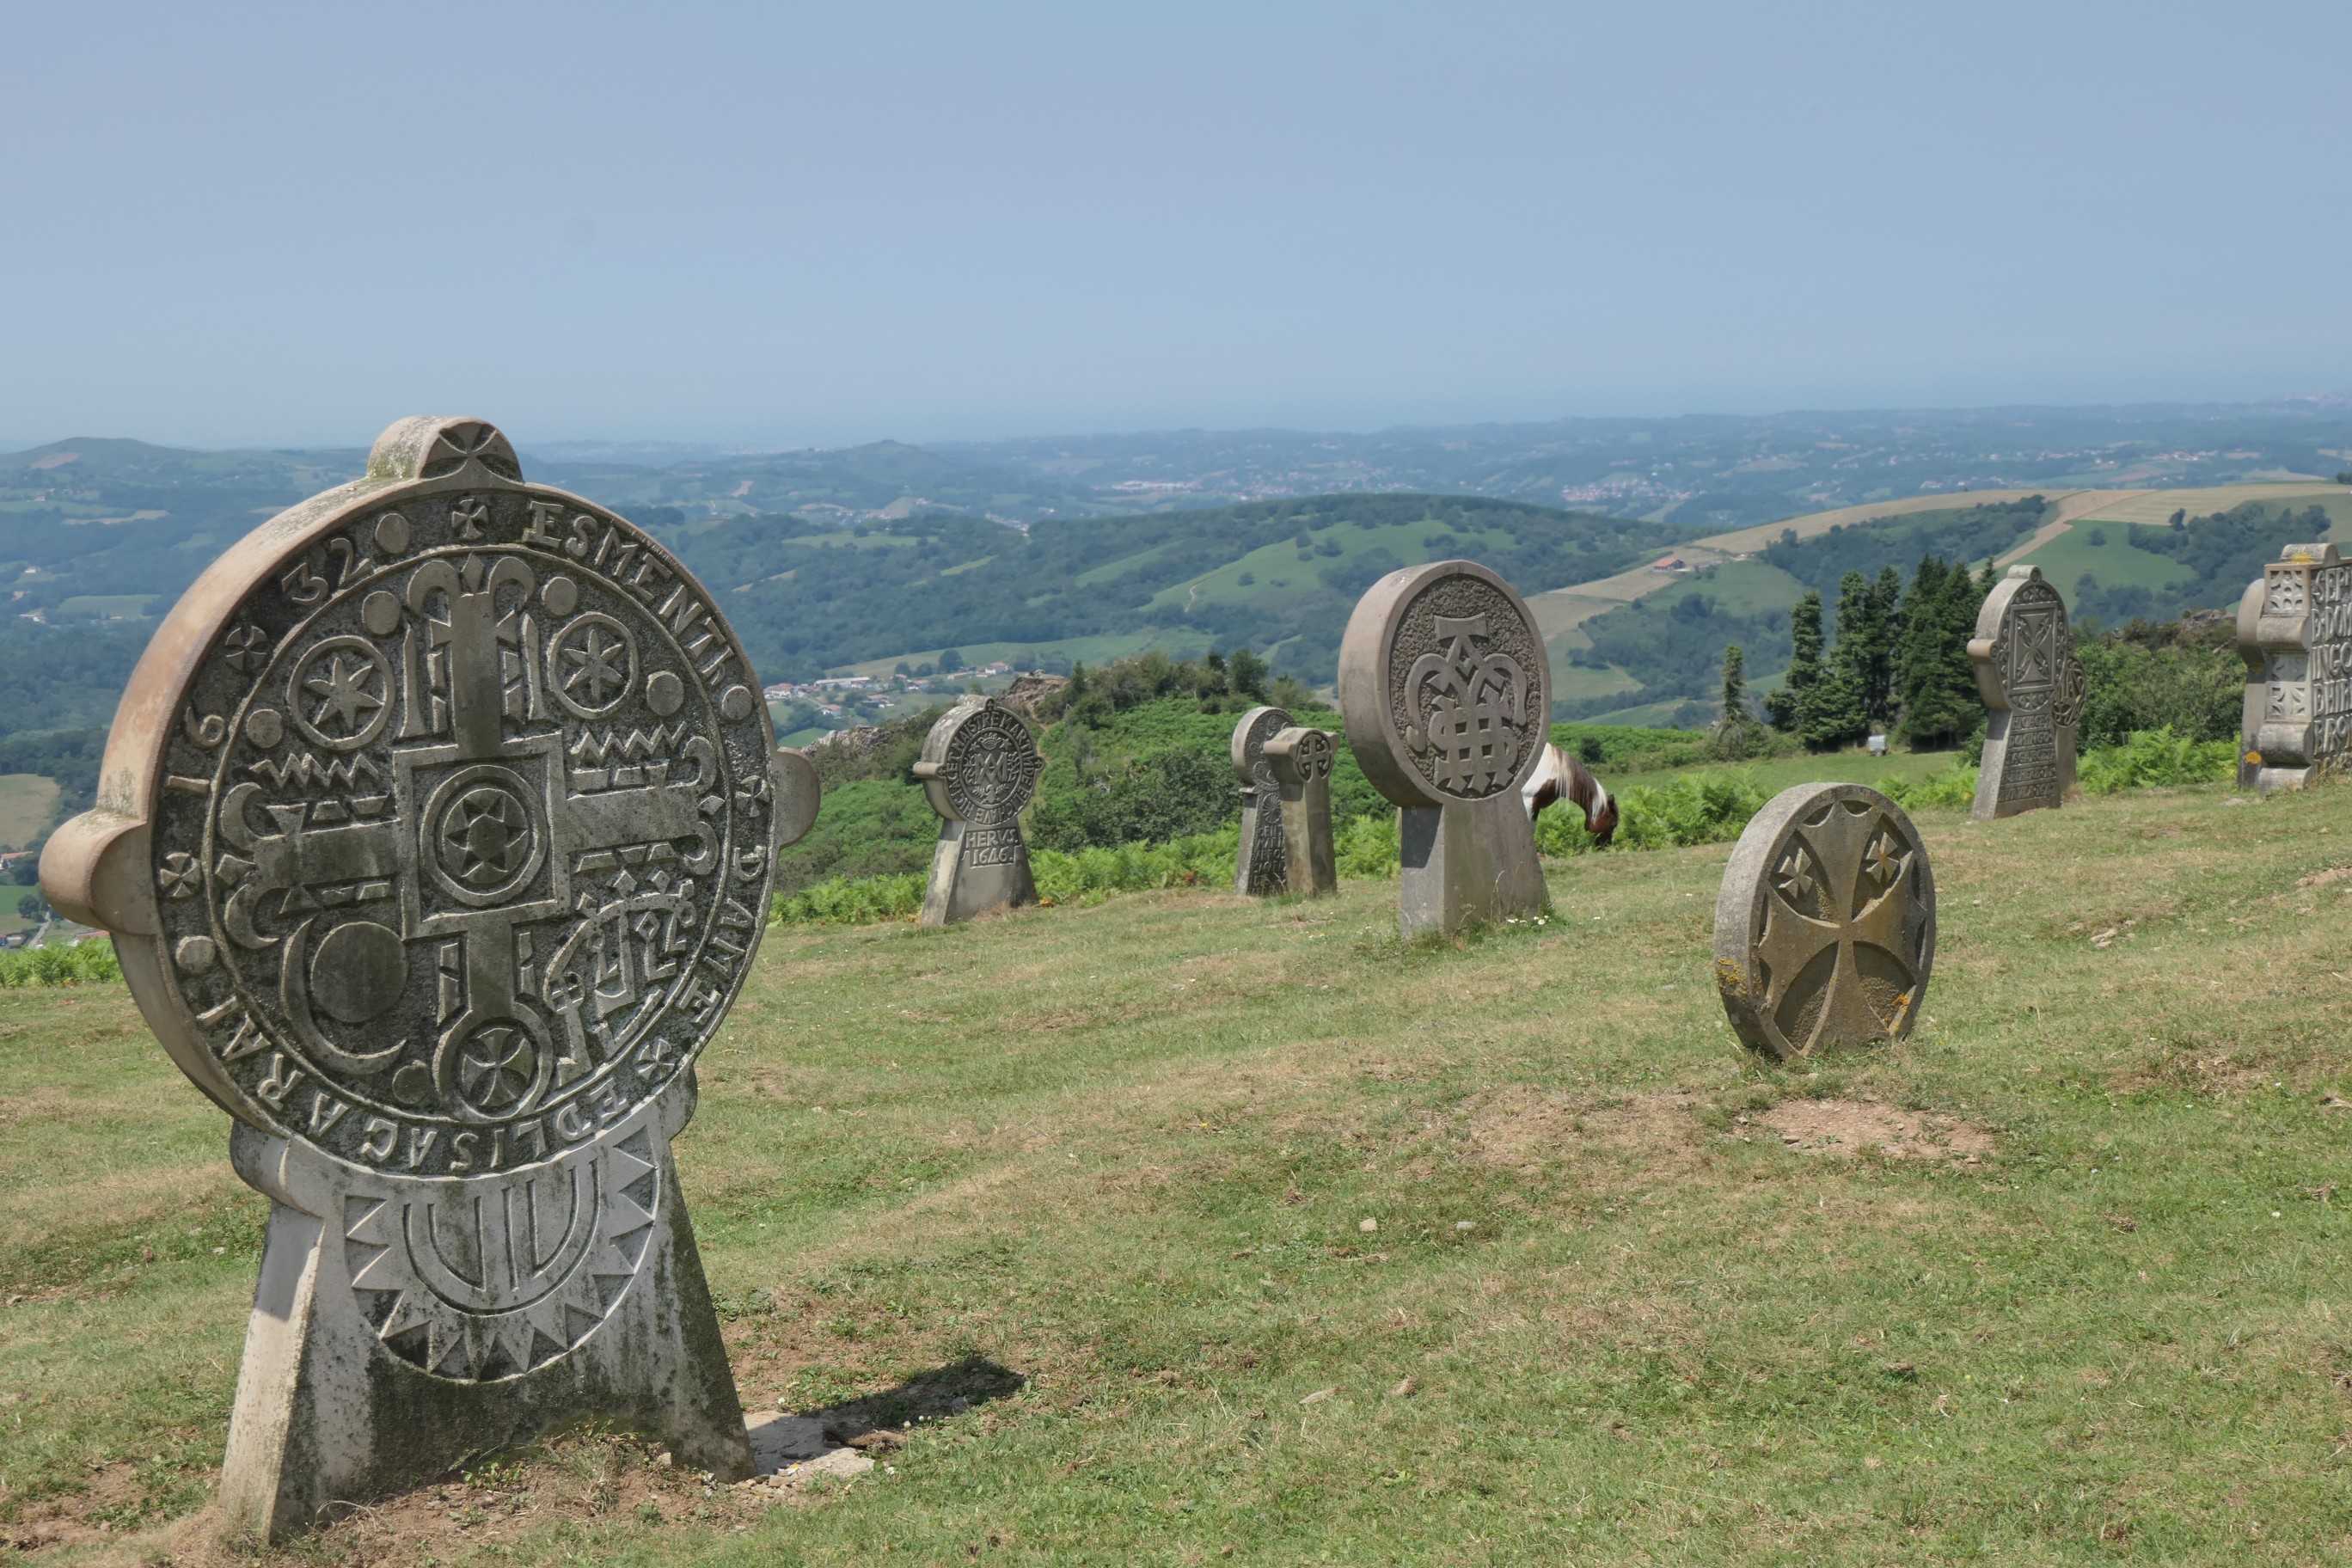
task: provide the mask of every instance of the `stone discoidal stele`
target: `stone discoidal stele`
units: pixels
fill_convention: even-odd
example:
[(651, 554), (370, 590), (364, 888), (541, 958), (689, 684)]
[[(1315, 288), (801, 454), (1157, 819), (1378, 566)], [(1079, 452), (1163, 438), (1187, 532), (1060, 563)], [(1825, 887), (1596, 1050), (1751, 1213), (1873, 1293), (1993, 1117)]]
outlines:
[(478, 1448), (584, 1419), (613, 1419), (656, 1436), (693, 1466), (735, 1478), (751, 1468), (739, 1405), (677, 1187), (669, 1144), (693, 1112), (692, 1065), (728, 1010), (766, 922), (782, 778), (764, 707), (728, 700), (751, 679), (745, 655), (701, 585), (643, 531), (591, 502), (526, 482), (506, 437), (478, 419), (406, 419), (379, 438), (363, 479), (297, 505), (232, 547), (167, 616), (133, 676), (106, 751), (107, 801), (53, 835), (41, 872), (54, 905), (113, 932), (133, 996), (175, 1063), (234, 1118), (231, 1161), (274, 1204), (222, 1486), (230, 1521), (274, 1538), (306, 1524), (326, 1500), (362, 1498)]
[(1972, 815), (1979, 822), (2060, 805), (2075, 790), (2076, 730), (2087, 694), (2087, 672), (2074, 650), (2063, 597), (2035, 566), (2020, 564), (1991, 590), (1980, 610), (1974, 637), (1966, 645), (1989, 712), (1987, 735)]
[(1784, 1058), (1826, 1047), (1906, 1037), (1917, 1018), (1932, 968), (1936, 930), (1934, 883), (1925, 847), (1906, 812), (1879, 792), (1854, 784), (1815, 784), (1794, 786), (1770, 801), (1742, 832), (1724, 875), (1716, 912), (1716, 974), (1727, 1015), (1744, 1042)]
[(1375, 583), (1355, 607), (1343, 637), (1338, 670), (1340, 700), (1350, 750), (1370, 784), (1401, 809), (1401, 927), (1407, 937), (1534, 914), (1548, 907), (1548, 895), (1519, 787), (1540, 762), (1549, 723), (1549, 661), (1543, 641), (1525, 602), (1498, 574), (1473, 562), (1445, 561), (1397, 571)]
[(2242, 716), (2239, 787), (2263, 793), (2301, 787), (2321, 774), (2340, 771), (2352, 752), (2352, 569), (2334, 543), (2287, 544), (2242, 595), (2237, 618), (2237, 643), (2248, 671)]
[(988, 910), (1034, 903), (1037, 897), (1019, 820), (1044, 768), (1044, 760), (1024, 719), (992, 698), (965, 700), (936, 721), (912, 770), (942, 823), (920, 921), (933, 926), (960, 921)]
[(1242, 787), (1243, 813), (1237, 851), (1235, 890), (1243, 895), (1265, 895), (1284, 891), (1286, 875), (1286, 847), (1279, 791), (1265, 752), (1265, 742), (1293, 724), (1290, 713), (1277, 707), (1263, 705), (1247, 710), (1235, 723), (1231, 743), (1232, 764)]

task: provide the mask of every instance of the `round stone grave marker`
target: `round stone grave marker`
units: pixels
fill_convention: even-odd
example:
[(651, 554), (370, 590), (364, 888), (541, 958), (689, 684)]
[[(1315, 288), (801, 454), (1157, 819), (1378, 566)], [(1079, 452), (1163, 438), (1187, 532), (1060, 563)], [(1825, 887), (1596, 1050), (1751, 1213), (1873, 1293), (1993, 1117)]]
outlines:
[(479, 419), (406, 419), (378, 439), (363, 479), (301, 502), (234, 544), (173, 606), (133, 674), (107, 743), (100, 803), (52, 837), (41, 875), (55, 907), (112, 931), (133, 996), (174, 1062), (233, 1117), (232, 1163), (274, 1202), (222, 1489), (232, 1520), (272, 1537), (305, 1524), (328, 1500), (358, 1498), (476, 1449), (583, 1418), (614, 1418), (658, 1436), (696, 1467), (736, 1477), (751, 1465), (735, 1393), (678, 1192), (669, 1145), (693, 1111), (692, 1065), (727, 1013), (765, 925), (776, 850), (813, 815), (814, 776), (782, 763), (745, 655), (701, 585), (650, 536), (606, 509), (525, 480), (507, 438)]
[(1771, 800), (1743, 831), (1724, 874), (1716, 915), (1716, 973), (1726, 1012), (1743, 1041), (1785, 1058), (1825, 1047), (1906, 1037), (1918, 1016), (1932, 966), (1936, 930), (1934, 885), (1927, 852), (1908, 816), (1888, 797), (1860, 784), (1816, 784), (1794, 786)]
[(1496, 573), (1469, 561), (1444, 561), (1400, 570), (1372, 584), (1351, 614), (1339, 653), (1339, 685), (1349, 744), (1370, 783), (1402, 809), (1401, 924), (1406, 936), (1534, 913), (1547, 907), (1546, 889), (1519, 787), (1540, 762), (1549, 723), (1549, 663), (1542, 638), (1524, 601)]

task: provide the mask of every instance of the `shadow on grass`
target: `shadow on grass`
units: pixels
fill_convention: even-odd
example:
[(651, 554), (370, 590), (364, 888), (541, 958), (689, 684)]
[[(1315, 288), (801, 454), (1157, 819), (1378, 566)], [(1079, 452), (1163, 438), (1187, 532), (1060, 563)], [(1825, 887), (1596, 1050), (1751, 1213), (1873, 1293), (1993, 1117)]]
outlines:
[(797, 1411), (796, 1415), (823, 1422), (828, 1440), (845, 1444), (876, 1429), (897, 1429), (917, 1421), (942, 1419), (978, 1405), (1009, 1397), (1026, 1386), (1027, 1378), (983, 1357), (971, 1356), (944, 1366), (916, 1374), (891, 1389), (820, 1408)]

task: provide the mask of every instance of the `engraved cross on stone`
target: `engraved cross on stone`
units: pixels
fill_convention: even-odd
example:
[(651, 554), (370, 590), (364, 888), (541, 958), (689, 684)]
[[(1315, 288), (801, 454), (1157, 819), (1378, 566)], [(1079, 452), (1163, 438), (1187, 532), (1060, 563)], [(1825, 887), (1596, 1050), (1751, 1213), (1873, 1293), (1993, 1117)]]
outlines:
[(1899, 1020), (1882, 1017), (1870, 1002), (1857, 957), (1859, 948), (1874, 948), (1893, 960), (1906, 978), (1904, 995), (1909, 996), (1916, 961), (1901, 950), (1908, 910), (1900, 890), (1910, 868), (1906, 847), (1874, 814), (1833, 806), (1823, 822), (1800, 828), (1770, 871), (1766, 928), (1755, 952), (1768, 970), (1767, 1012), (1777, 1017), (1790, 988), (1833, 949), (1833, 963), (1803, 1035), (1783, 1024), (1792, 1046), (1802, 1052), (1822, 1041), (1856, 1042), (1887, 1037)]

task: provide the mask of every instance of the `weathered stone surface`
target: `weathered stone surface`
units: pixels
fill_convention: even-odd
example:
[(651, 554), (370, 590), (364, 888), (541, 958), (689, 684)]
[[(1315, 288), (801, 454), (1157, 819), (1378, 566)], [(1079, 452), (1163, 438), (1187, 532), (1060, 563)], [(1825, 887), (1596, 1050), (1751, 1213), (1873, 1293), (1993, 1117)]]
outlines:
[(1286, 858), (1279, 791), (1264, 752), (1266, 741), (1292, 725), (1291, 715), (1283, 709), (1264, 705), (1250, 709), (1236, 722), (1230, 748), (1234, 772), (1241, 783), (1244, 805), (1238, 845), (1235, 890), (1244, 895), (1263, 895), (1281, 892), (1286, 885)]
[(1497, 574), (1474, 563), (1450, 560), (1402, 570), (1377, 582), (1358, 603), (1343, 638), (1339, 670), (1341, 704), (1351, 751), (1371, 784), (1402, 810), (1401, 924), (1407, 936), (1538, 912), (1549, 905), (1541, 868), (1519, 787), (1539, 762), (1549, 728), (1549, 664), (1543, 643), (1525, 603)]
[(1318, 728), (1286, 727), (1265, 742), (1264, 753), (1277, 790), (1286, 851), (1284, 890), (1295, 895), (1316, 896), (1336, 893), (1338, 887), (1331, 824), (1330, 779), (1335, 752), (1332, 736)]
[(1981, 821), (2060, 805), (2075, 789), (2075, 733), (2086, 694), (2086, 672), (2074, 650), (2063, 598), (2033, 565), (2014, 565), (1987, 597), (1968, 648), (1990, 714), (1973, 816)]
[(920, 921), (932, 926), (959, 921), (991, 910), (1035, 902), (1037, 897), (1018, 816), (1029, 800), (1045, 763), (1029, 730), (1020, 716), (992, 699), (969, 699), (937, 721), (912, 771), (943, 821)]
[(1932, 966), (1936, 930), (1934, 885), (1927, 855), (1909, 817), (1887, 797), (1863, 785), (1811, 784), (1785, 790), (1752, 819), (1735, 847), (1723, 879), (1716, 913), (1716, 973), (1726, 1012), (1743, 1041), (1785, 1058), (1825, 1047), (1907, 1037), (1919, 1013)]
[(2352, 569), (2333, 543), (2288, 544), (2242, 597), (2237, 618), (2238, 645), (2248, 669), (2242, 716), (2239, 785), (2262, 792), (2300, 787), (2318, 774), (2342, 769), (2352, 748)]
[(669, 1151), (694, 1109), (693, 1062), (730, 1006), (764, 927), (775, 850), (813, 816), (814, 775), (775, 742), (744, 655), (700, 585), (649, 537), (608, 510), (524, 480), (505, 437), (480, 420), (409, 419), (385, 432), (362, 479), (300, 503), (235, 544), (173, 607), (133, 675), (109, 740), (98, 806), (59, 832), (42, 868), (50, 901), (114, 932), (131, 990), (173, 1059), (234, 1118), (232, 1162), (273, 1204), (221, 1493), (233, 1523), (281, 1537), (332, 1500), (357, 1500), (442, 1468), (461, 1454), (592, 1416), (635, 1424), (714, 1473), (748, 1474), (751, 1461)]

